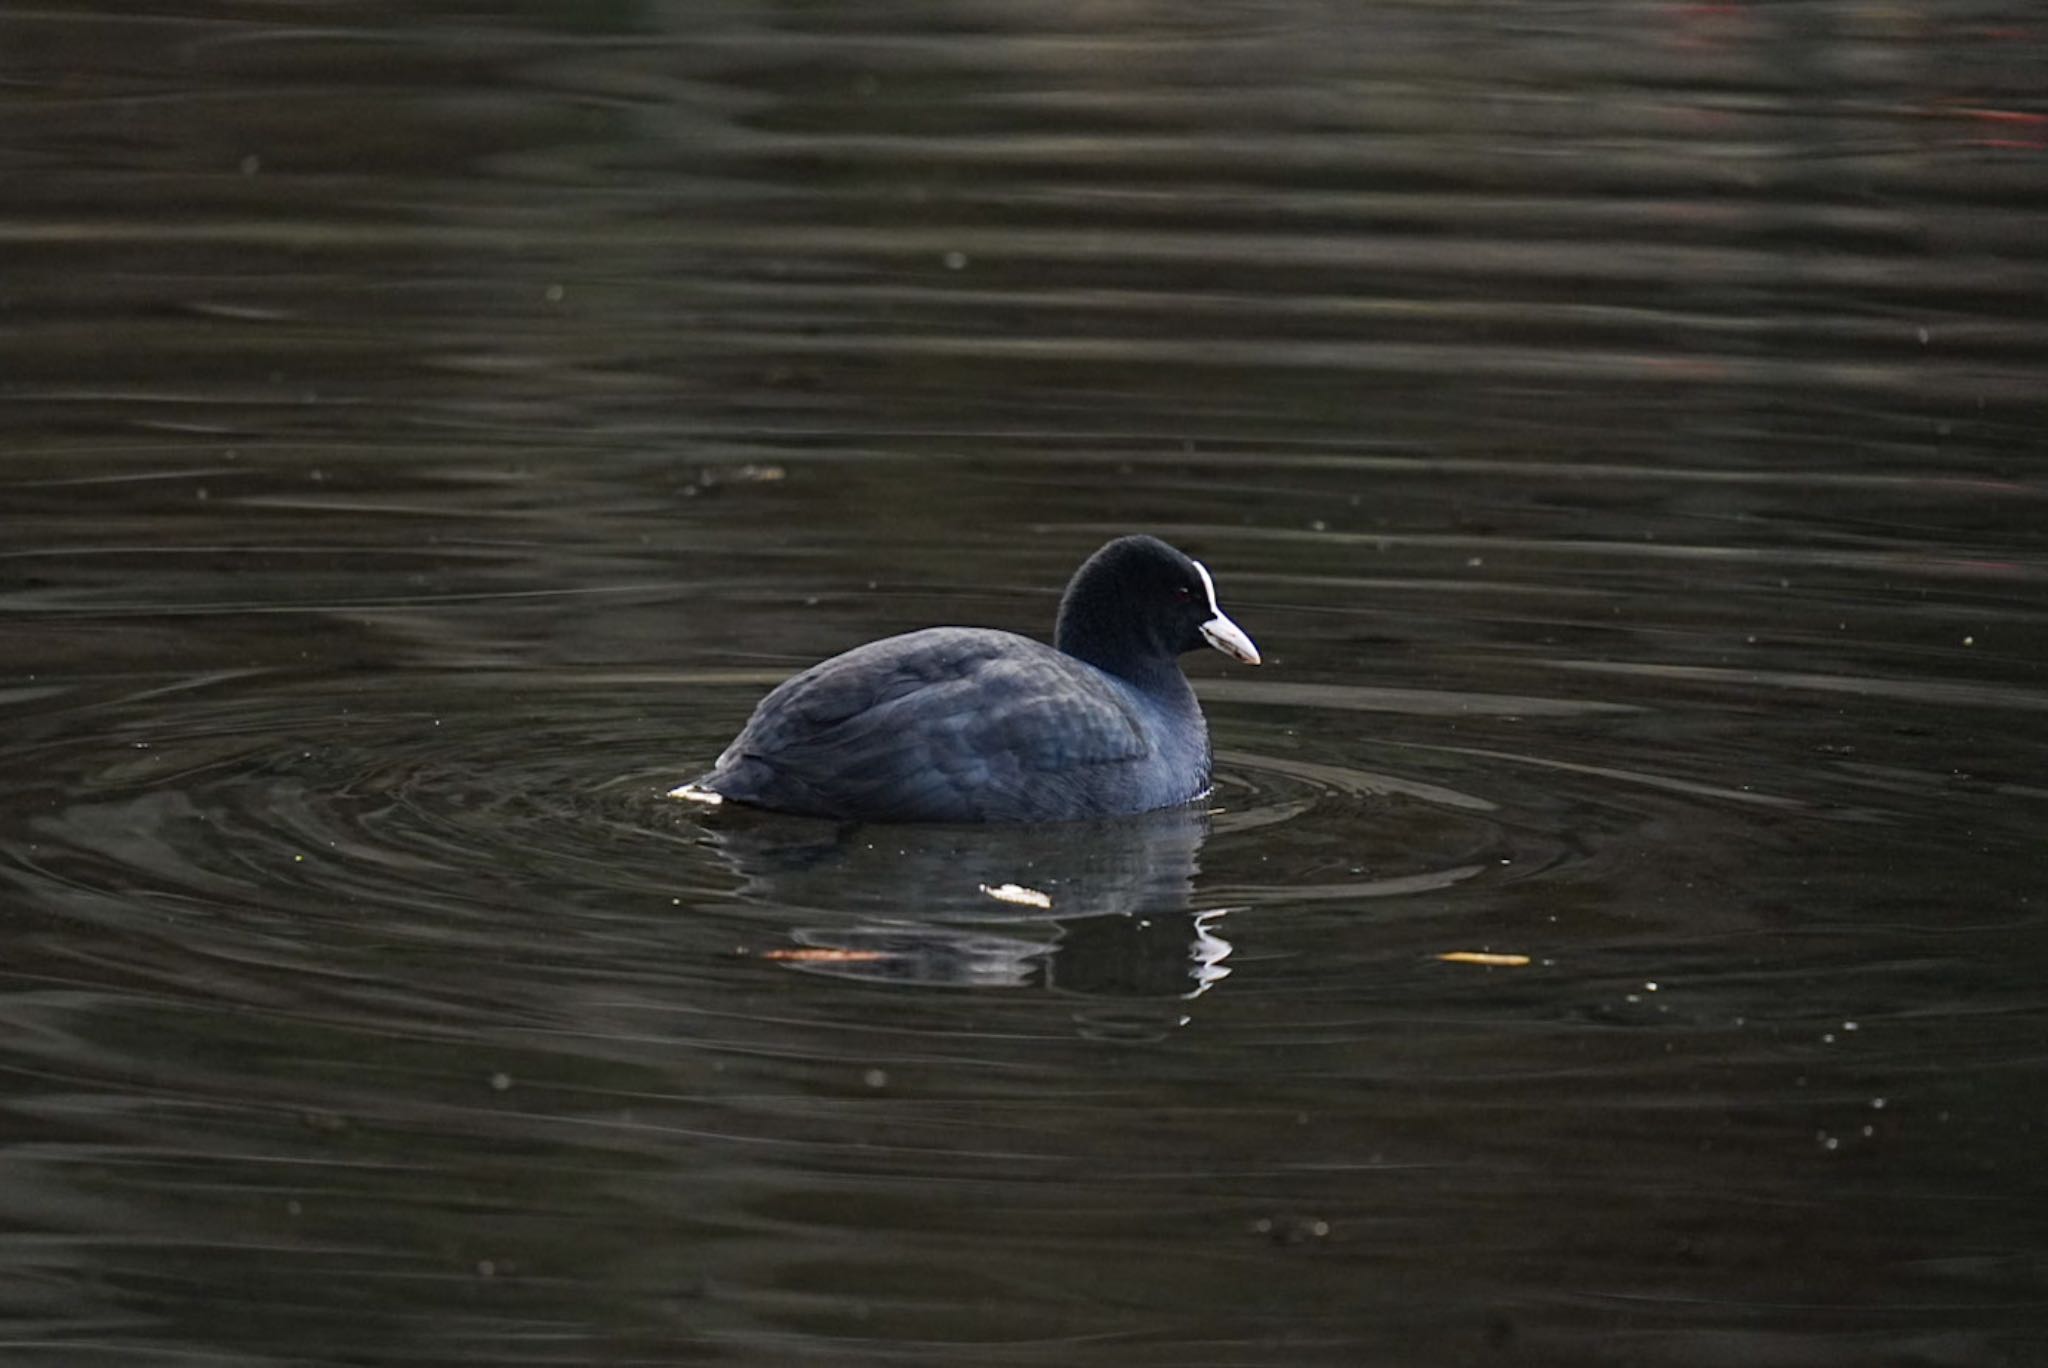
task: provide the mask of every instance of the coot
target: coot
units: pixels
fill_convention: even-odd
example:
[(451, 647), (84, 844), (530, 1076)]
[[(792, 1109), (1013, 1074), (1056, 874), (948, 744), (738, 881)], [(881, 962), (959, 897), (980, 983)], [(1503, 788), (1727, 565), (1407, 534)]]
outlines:
[(839, 819), (904, 822), (1056, 821), (1135, 813), (1185, 803), (1208, 792), (1212, 759), (1206, 723), (1177, 657), (1205, 643), (1248, 665), (1261, 659), (1251, 639), (1221, 611), (1206, 567), (1152, 536), (1128, 536), (1109, 542), (1080, 566), (1061, 599), (1053, 646), (1001, 630), (935, 627), (868, 643), (812, 667), (771, 690), (710, 771), (669, 794), (705, 803), (732, 801), (786, 812)]

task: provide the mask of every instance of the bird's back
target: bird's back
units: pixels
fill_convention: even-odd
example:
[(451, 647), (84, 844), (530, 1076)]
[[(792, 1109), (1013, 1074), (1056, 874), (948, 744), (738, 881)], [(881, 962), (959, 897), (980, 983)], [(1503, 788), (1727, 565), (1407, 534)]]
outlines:
[(817, 816), (895, 821), (986, 821), (1057, 820), (1146, 810), (1188, 800), (1207, 788), (1207, 732), (1197, 724), (1201, 753), (1172, 743), (1174, 717), (1196, 705), (1182, 680), (1183, 697), (1154, 697), (1079, 660), (1025, 637), (987, 629), (933, 628), (867, 644), (816, 665), (771, 690), (714, 768), (693, 785), (732, 800)]

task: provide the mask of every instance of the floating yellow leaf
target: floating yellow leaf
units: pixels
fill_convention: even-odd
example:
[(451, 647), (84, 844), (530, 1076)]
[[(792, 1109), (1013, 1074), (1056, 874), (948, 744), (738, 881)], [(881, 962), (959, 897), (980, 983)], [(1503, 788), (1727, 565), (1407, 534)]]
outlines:
[(1528, 966), (1532, 961), (1527, 955), (1469, 951), (1454, 951), (1438, 954), (1437, 959), (1446, 962), (1488, 966), (1511, 967)]
[(759, 958), (784, 962), (815, 963), (867, 963), (885, 960), (890, 956), (884, 951), (833, 948), (827, 947), (787, 947), (769, 949), (761, 952)]

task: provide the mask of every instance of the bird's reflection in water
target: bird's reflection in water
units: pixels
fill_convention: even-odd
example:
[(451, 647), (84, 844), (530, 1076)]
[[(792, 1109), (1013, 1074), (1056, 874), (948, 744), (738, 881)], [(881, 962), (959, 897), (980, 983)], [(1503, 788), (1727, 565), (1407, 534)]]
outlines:
[(789, 946), (761, 953), (804, 972), (889, 984), (986, 988), (1043, 988), (1086, 999), (1079, 1013), (1088, 1029), (1119, 1035), (1149, 1035), (1184, 1020), (1185, 1004), (1227, 976), (1230, 945), (1219, 932), (1226, 909), (1197, 910), (1192, 906), (1199, 853), (1209, 833), (1208, 811), (1194, 806), (1102, 822), (1015, 826), (834, 825), (738, 811), (723, 813), (707, 828), (719, 853), (745, 881), (739, 897), (796, 915)]

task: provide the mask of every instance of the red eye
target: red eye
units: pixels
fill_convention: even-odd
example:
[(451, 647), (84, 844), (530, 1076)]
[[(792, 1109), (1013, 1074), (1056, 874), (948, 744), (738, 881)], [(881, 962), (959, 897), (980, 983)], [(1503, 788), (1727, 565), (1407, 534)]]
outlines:
[(1175, 602), (1186, 603), (1193, 601), (1193, 590), (1186, 586), (1179, 586), (1174, 593)]

